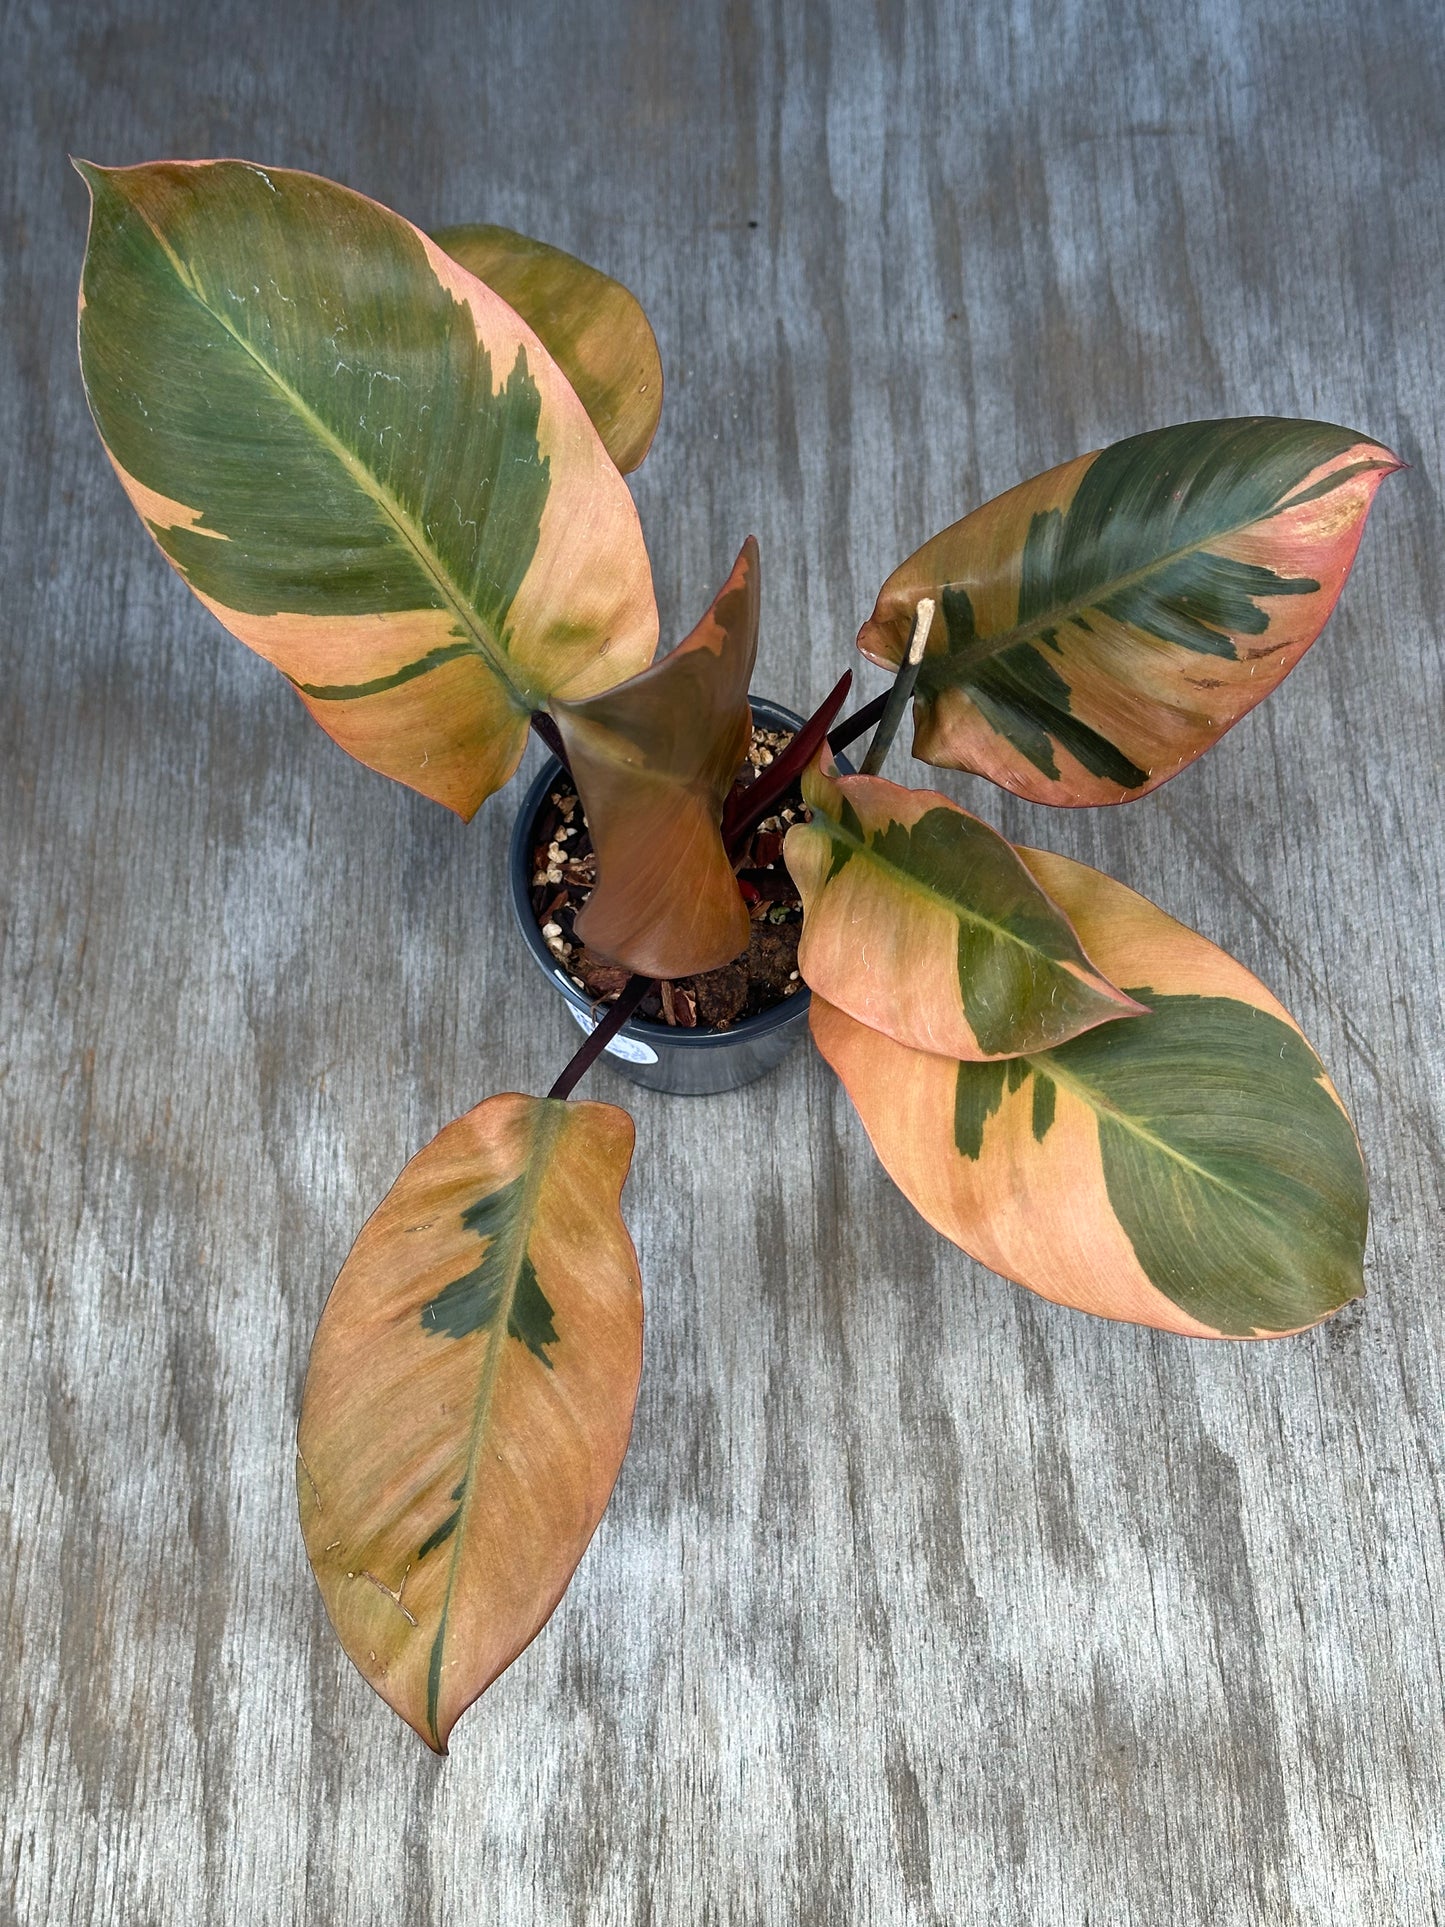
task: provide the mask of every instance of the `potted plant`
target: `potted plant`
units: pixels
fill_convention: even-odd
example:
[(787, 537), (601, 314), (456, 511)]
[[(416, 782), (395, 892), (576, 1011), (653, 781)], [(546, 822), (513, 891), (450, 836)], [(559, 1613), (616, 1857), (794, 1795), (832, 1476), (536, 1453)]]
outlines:
[[(1399, 462), (1369, 437), (1325, 424), (1261, 418), (1195, 423), (1139, 435), (1031, 479), (930, 539), (885, 582), (858, 645), (896, 675), (888, 693), (840, 722), (849, 676), (807, 720), (749, 708), (761, 600), (752, 541), (692, 635), (660, 659), (649, 563), (624, 473), (646, 454), (662, 398), (656, 343), (633, 297), (573, 258), (495, 228), (425, 234), (374, 202), (316, 177), (232, 161), (82, 169), (93, 196), (78, 332), (96, 426), (126, 490), (167, 559), (230, 631), (281, 669), (316, 720), (353, 756), (469, 818), (516, 770), (531, 731), (556, 755), (518, 828), (520, 915), (592, 1032), (547, 1094), (492, 1094), (416, 1154), (361, 1231), (322, 1313), (303, 1397), (297, 1456), (301, 1527), (332, 1622), (359, 1670), (431, 1747), (547, 1621), (599, 1520), (627, 1446), (641, 1360), (641, 1281), (619, 1206), (634, 1136), (625, 1110), (572, 1096), (588, 1065), (618, 1037), (696, 1038), (742, 1075), (751, 1043), (806, 1020), (899, 1188), (934, 1227), (1000, 1273), (1060, 1303), (1193, 1336), (1260, 1337), (1302, 1330), (1361, 1292), (1367, 1197), (1356, 1135), (1317, 1056), (1267, 989), (1217, 947), (1095, 869), (1006, 840), (942, 794), (886, 781), (880, 767), (911, 702), (914, 756), (1061, 807), (1125, 803), (1174, 776), (1278, 684), (1322, 629), (1350, 569), (1377, 486)], [(751, 1009), (753, 949), (771, 955), (773, 1011)], [(777, 977), (778, 948), (795, 942), (797, 976)]]

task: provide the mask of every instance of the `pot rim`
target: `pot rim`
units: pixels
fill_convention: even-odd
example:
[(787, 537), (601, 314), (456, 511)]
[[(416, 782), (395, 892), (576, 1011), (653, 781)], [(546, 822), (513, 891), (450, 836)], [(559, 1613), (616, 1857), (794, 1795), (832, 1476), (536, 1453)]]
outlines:
[[(594, 1003), (559, 966), (546, 945), (532, 910), (528, 877), (531, 832), (547, 792), (563, 768), (558, 758), (550, 754), (526, 791), (513, 824), (508, 853), (508, 875), (513, 911), (524, 941), (535, 960), (572, 1007), (595, 1024), (610, 1006)], [(672, 1026), (639, 1017), (630, 1018), (617, 1034), (656, 1049), (659, 1044), (688, 1051), (715, 1050), (764, 1035), (805, 1015), (811, 1001), (811, 989), (799, 978), (799, 989), (769, 1008), (739, 1019), (725, 1029)], [(798, 730), (803, 719), (779, 704), (750, 695), (751, 710), (765, 725)]]

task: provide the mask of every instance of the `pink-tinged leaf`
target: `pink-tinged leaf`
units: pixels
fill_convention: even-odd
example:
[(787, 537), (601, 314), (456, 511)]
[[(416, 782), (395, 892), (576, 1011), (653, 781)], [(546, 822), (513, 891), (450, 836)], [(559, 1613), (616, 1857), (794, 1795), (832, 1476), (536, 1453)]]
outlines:
[(911, 790), (873, 776), (838, 776), (815, 762), (804, 777), (803, 795), (813, 815), (787, 833), (784, 856), (803, 901), (804, 922), (798, 960), (803, 979), (832, 1004), (903, 1044), (957, 1058), (990, 1059), (1050, 1047), (1102, 1022), (1137, 1014), (1140, 1006), (1114, 988), (1092, 965), (1068, 919), (1038, 884), (1005, 838), (937, 792)]
[(1253, 418), (1193, 423), (1138, 436), (1049, 471), (989, 503), (928, 542), (890, 577), (858, 639), (864, 654), (890, 668), (901, 662), (920, 599), (938, 604), (916, 690), (914, 754), (928, 763), (974, 771), (1034, 801), (1065, 805), (1109, 804), (1145, 794), (1188, 765), (1278, 684), (1320, 633), (1349, 574), (1377, 486), (1401, 464), (1386, 448), (1352, 431), (1314, 422)]
[(298, 1435), (298, 1491), (305, 1544), (335, 1630), (360, 1673), (429, 1746), (444, 1752), (454, 1722), (550, 1618), (601, 1517), (628, 1443), (640, 1371), (642, 1303), (636, 1258), (618, 1207), (634, 1144), (631, 1119), (615, 1106), (496, 1095), (448, 1127), (411, 1161), (363, 1229), (331, 1292), (312, 1347)]
[(987, 1064), (964, 1062), (902, 1046), (813, 995), (813, 1037), (842, 1080), (890, 1177), (935, 1228), (982, 1262), (1051, 1300), (1100, 1315), (1196, 1336), (1269, 1336), (1304, 1329), (1362, 1292), (1368, 1193), (1359, 1149), (1347, 1116), (1318, 1059), (1282, 1005), (1236, 960), (1111, 879), (1063, 858), (1025, 849), (1019, 853), (1038, 882), (1069, 917), (1095, 963), (1149, 1008), (1149, 1014), (1094, 1028), (1057, 1047)]
[(550, 696), (587, 697), (648, 664), (658, 637), (649, 566), (632, 498), (571, 385), (515, 310), (404, 219), (362, 196), (308, 174), (228, 161), (81, 169), (93, 193), (79, 325), (82, 370), (94, 418), (125, 489), (164, 554), (202, 601), (236, 636), (282, 670), (322, 727), (357, 758), (469, 817), (517, 766), (531, 716)]

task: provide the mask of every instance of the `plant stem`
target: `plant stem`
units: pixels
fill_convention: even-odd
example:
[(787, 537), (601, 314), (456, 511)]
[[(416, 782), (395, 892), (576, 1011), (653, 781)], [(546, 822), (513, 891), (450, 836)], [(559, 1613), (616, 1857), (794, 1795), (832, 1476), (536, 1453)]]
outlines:
[(862, 764), (860, 773), (871, 776), (879, 773), (885, 761), (915, 686), (935, 611), (934, 600), (924, 597), (918, 602), (909, 646), (891, 689), (887, 693), (881, 719)]
[(777, 806), (821, 746), (829, 726), (846, 697), (851, 684), (851, 671), (846, 671), (827, 698), (796, 733), (784, 751), (750, 787), (733, 797), (724, 813), (721, 832), (730, 858), (738, 858), (752, 829)]
[(548, 1098), (565, 1100), (608, 1044), (635, 1012), (654, 980), (646, 976), (634, 974), (625, 985), (605, 1017), (597, 1025), (562, 1071), (548, 1093)]
[(533, 711), (530, 718), (532, 730), (557, 759), (566, 773), (570, 776), (570, 767), (564, 743), (554, 719), (543, 711)]

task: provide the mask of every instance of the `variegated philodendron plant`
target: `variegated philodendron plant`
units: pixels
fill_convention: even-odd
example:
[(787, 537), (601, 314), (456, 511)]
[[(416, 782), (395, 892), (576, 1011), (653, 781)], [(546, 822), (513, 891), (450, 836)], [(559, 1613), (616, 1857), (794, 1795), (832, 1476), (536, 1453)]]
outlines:
[[(1323, 1066), (1287, 1012), (1242, 965), (1144, 899), (1082, 863), (1011, 844), (939, 792), (897, 786), (875, 773), (911, 699), (915, 756), (1061, 807), (1123, 803), (1172, 778), (1275, 687), (1319, 634), (1347, 578), (1375, 491), (1398, 461), (1367, 436), (1323, 423), (1259, 418), (1201, 422), (1138, 435), (1030, 480), (930, 539), (885, 582), (858, 646), (897, 675), (888, 694), (835, 725), (848, 678), (741, 803), (728, 799), (746, 744), (759, 603), (753, 542), (693, 634), (661, 660), (650, 566), (627, 482), (655, 432), (663, 383), (653, 332), (628, 291), (567, 255), (496, 227), (425, 233), (373, 201), (314, 176), (233, 161), (80, 168), (93, 196), (78, 338), (92, 414), (123, 486), (165, 557), (225, 627), (281, 670), (317, 722), (353, 756), (469, 818), (513, 774), (533, 729), (570, 763), (599, 855), (598, 882), (578, 930), (633, 980), (547, 1096), (491, 1095), (416, 1154), (360, 1233), (321, 1316), (303, 1396), (297, 1458), (302, 1531), (332, 1622), (360, 1672), (432, 1748), (551, 1615), (603, 1512), (628, 1442), (641, 1359), (641, 1279), (619, 1206), (634, 1137), (625, 1111), (569, 1094), (652, 980), (706, 971), (742, 951), (750, 924), (732, 870), (751, 829), (801, 775), (811, 819), (789, 831), (784, 855), (805, 906), (800, 955), (817, 1045), (841, 1078), (888, 1173), (933, 1227), (998, 1272), (1061, 1304), (1194, 1336), (1258, 1337), (1300, 1331), (1361, 1293), (1367, 1186), (1355, 1133)], [(877, 726), (861, 775), (841, 774), (830, 754)]]

